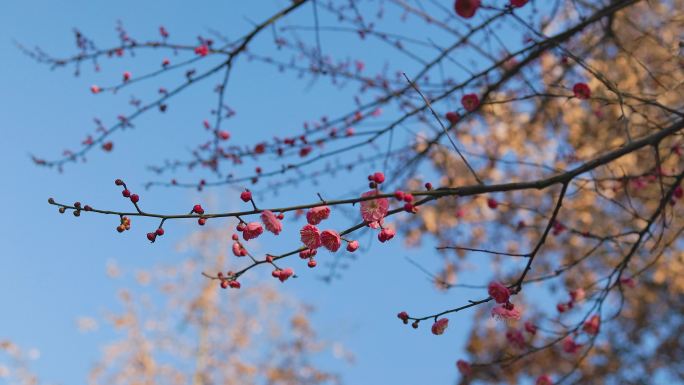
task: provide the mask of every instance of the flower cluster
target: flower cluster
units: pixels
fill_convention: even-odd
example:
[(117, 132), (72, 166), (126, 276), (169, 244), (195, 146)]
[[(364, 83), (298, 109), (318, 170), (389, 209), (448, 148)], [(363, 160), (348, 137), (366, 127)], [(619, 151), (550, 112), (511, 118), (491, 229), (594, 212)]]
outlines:
[(519, 320), (521, 316), (520, 311), (510, 301), (511, 294), (509, 289), (504, 285), (498, 282), (491, 282), (488, 286), (488, 293), (495, 301), (500, 306), (495, 306), (491, 311), (492, 316), (504, 320)]

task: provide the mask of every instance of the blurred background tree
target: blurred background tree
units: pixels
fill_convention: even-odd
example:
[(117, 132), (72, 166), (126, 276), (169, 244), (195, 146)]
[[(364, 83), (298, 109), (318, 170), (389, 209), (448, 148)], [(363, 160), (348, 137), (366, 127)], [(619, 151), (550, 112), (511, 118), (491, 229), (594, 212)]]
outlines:
[[(120, 309), (107, 309), (102, 317), (81, 317), (76, 324), (83, 333), (94, 333), (101, 329), (115, 330), (117, 339), (102, 346), (102, 358), (95, 363), (88, 377), (88, 384), (194, 384), (339, 384), (339, 374), (318, 367), (313, 357), (324, 354), (349, 362), (354, 358), (342, 344), (321, 340), (310, 323), (311, 308), (287, 296), (270, 284), (261, 284), (230, 295), (217, 291), (215, 285), (200, 275), (201, 268), (226, 266), (228, 246), (226, 232), (214, 229), (196, 233), (180, 245), (179, 252), (190, 256), (186, 259), (148, 271), (140, 270), (126, 274), (114, 263), (108, 264), (107, 273), (112, 279), (121, 280), (124, 287), (119, 293)], [(0, 362), (0, 378), (10, 384), (25, 385), (42, 383), (32, 370), (30, 362), (39, 358), (38, 349), (23, 350), (11, 341), (3, 341), (0, 346), (5, 354)], [(132, 279), (138, 284), (129, 284)]]

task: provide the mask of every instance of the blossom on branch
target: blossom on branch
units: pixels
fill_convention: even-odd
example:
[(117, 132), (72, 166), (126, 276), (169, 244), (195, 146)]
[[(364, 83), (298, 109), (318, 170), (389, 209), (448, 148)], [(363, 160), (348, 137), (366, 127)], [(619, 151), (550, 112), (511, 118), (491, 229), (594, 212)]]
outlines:
[[(360, 209), (362, 218), (370, 225), (372, 223), (379, 223), (387, 214), (389, 206), (389, 200), (386, 198), (376, 198), (378, 199), (365, 200), (360, 203)], [(362, 198), (372, 197), (378, 195), (378, 191), (372, 190), (361, 195)]]
[(276, 235), (278, 235), (282, 230), (282, 223), (278, 219), (274, 213), (268, 210), (264, 210), (261, 214), (261, 219), (266, 229)]
[(449, 321), (447, 318), (441, 318), (434, 323), (431, 328), (432, 333), (436, 335), (440, 335), (443, 334), (447, 327), (448, 327)]
[(335, 252), (339, 249), (341, 245), (341, 241), (340, 236), (336, 231), (332, 230), (325, 230), (321, 233), (320, 240), (322, 245), (331, 252)]
[(488, 294), (498, 303), (507, 303), (510, 297), (510, 292), (508, 288), (502, 284), (498, 282), (492, 281), (488, 286)]
[(250, 222), (252, 223), (248, 223), (242, 232), (244, 240), (248, 241), (248, 240), (257, 238), (257, 237), (263, 233), (263, 227), (257, 222)]
[(520, 312), (517, 308), (513, 307), (508, 309), (505, 304), (503, 305), (495, 306), (491, 311), (491, 315), (494, 317), (505, 321), (510, 320), (519, 320), (521, 316)]
[(475, 14), (477, 10), (480, 6), (480, 0), (456, 0), (454, 3), (454, 9), (456, 13), (460, 16), (464, 18), (472, 18)]
[(319, 224), (323, 220), (328, 218), (330, 214), (330, 208), (327, 206), (317, 206), (319, 207), (314, 207), (309, 210), (306, 215), (307, 221), (310, 225), (315, 225)]
[(312, 249), (316, 249), (321, 246), (321, 235), (318, 229), (314, 225), (306, 224), (300, 231), (300, 237), (301, 241), (307, 248)]

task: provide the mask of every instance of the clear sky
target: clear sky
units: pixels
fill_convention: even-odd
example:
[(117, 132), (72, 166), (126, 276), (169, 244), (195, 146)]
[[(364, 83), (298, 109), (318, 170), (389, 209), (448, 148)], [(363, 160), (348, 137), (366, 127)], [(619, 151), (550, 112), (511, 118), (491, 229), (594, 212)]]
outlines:
[[(88, 88), (92, 83), (109, 84), (123, 71), (131, 60), (104, 63), (101, 75), (86, 66), (81, 77), (73, 77), (73, 67), (53, 71), (23, 55), (13, 44), (14, 39), (30, 47), (37, 45), (56, 55), (74, 53), (72, 28), (77, 27), (104, 47), (116, 43), (115, 22), (121, 19), (134, 37), (156, 38), (158, 25), (165, 25), (173, 36), (194, 45), (195, 37), (213, 28), (233, 38), (249, 28), (249, 20), (258, 21), (284, 5), (285, 1), (163, 1), (24, 0), (0, 2), (0, 131), (0, 164), (3, 183), (4, 220), (0, 222), (0, 305), (0, 338), (10, 338), (22, 346), (40, 349), (41, 356), (34, 365), (42, 379), (64, 384), (84, 383), (91, 363), (99, 357), (99, 347), (114, 337), (107, 330), (83, 335), (75, 328), (75, 319), (82, 315), (101, 316), (104, 310), (116, 306), (115, 296), (118, 286), (105, 277), (105, 264), (111, 260), (128, 269), (144, 268), (179, 258), (173, 245), (196, 228), (186, 224), (171, 223), (162, 242), (151, 245), (145, 240), (143, 227), (152, 228), (155, 223), (140, 224), (126, 236), (117, 236), (112, 218), (60, 216), (45, 200), (50, 196), (69, 202), (79, 200), (105, 207), (128, 208), (111, 182), (118, 177), (124, 178), (137, 190), (154, 177), (144, 168), (167, 158), (185, 157), (188, 149), (202, 140), (200, 123), (214, 103), (211, 82), (171, 104), (168, 115), (152, 114), (136, 123), (135, 131), (116, 134), (113, 154), (94, 153), (86, 164), (69, 165), (63, 174), (32, 165), (29, 154), (52, 157), (83, 139), (94, 127), (92, 120), (95, 116), (110, 124), (121, 111), (130, 111), (128, 90), (115, 97), (90, 95)], [(342, 279), (328, 285), (317, 279), (322, 272), (305, 272), (282, 288), (318, 309), (313, 324), (325, 339), (342, 340), (358, 359), (353, 366), (330, 363), (351, 384), (450, 384), (457, 375), (454, 363), (460, 357), (469, 328), (470, 314), (456, 314), (446, 335), (433, 337), (427, 324), (416, 332), (395, 319), (397, 311), (406, 310), (419, 314), (434, 313), (482, 294), (459, 290), (440, 294), (405, 257), (411, 257), (432, 268), (439, 262), (429, 242), (417, 249), (405, 249), (399, 239), (379, 248), (377, 242), (344, 272)], [(351, 109), (349, 94), (280, 74), (265, 65), (240, 63), (231, 82), (227, 101), (239, 114), (228, 126), (236, 142), (246, 144), (273, 137), (278, 131), (301, 127), (301, 121)], [(202, 198), (193, 191), (157, 188), (141, 193), (148, 210), (182, 211)], [(273, 205), (304, 203), (317, 199), (313, 193), (306, 195), (296, 190), (268, 198)], [(329, 179), (319, 190), (333, 195), (346, 189), (353, 177), (363, 186), (363, 172), (345, 178)], [(210, 191), (218, 200), (217, 207), (231, 209), (237, 207), (235, 191), (225, 188)], [(380, 66), (382, 59), (370, 49), (359, 46), (358, 56)], [(293, 242), (266, 236), (260, 244), (284, 249)], [(335, 46), (335, 35), (322, 35), (324, 49)], [(312, 25), (308, 8), (301, 25)], [(343, 218), (337, 223), (341, 226), (350, 222)]]

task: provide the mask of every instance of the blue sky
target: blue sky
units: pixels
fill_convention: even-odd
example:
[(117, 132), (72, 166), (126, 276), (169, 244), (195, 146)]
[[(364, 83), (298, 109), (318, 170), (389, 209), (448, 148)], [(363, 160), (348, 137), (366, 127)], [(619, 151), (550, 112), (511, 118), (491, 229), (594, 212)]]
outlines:
[[(106, 279), (105, 266), (110, 259), (127, 269), (145, 268), (180, 258), (174, 251), (175, 243), (195, 229), (191, 224), (169, 223), (164, 240), (151, 245), (144, 239), (145, 228), (154, 228), (154, 222), (137, 221), (134, 230), (122, 237), (114, 233), (115, 219), (86, 215), (81, 218), (60, 214), (45, 202), (50, 195), (67, 202), (79, 200), (101, 207), (128, 208), (111, 181), (122, 177), (141, 193), (143, 206), (150, 211), (184, 211), (194, 203), (207, 201), (194, 191), (162, 188), (143, 191), (143, 183), (156, 178), (144, 168), (165, 159), (184, 156), (189, 148), (203, 140), (200, 124), (214, 104), (211, 81), (173, 102), (167, 115), (153, 113), (137, 122), (135, 131), (116, 134), (113, 154), (94, 153), (86, 164), (68, 165), (64, 174), (32, 165), (29, 154), (51, 157), (83, 139), (94, 127), (92, 120), (96, 116), (108, 123), (128, 108), (128, 90), (115, 97), (89, 94), (90, 84), (111, 84), (123, 70), (143, 71), (149, 59), (103, 62), (103, 73), (95, 74), (86, 66), (81, 77), (74, 77), (72, 67), (52, 71), (24, 56), (13, 44), (14, 39), (30, 47), (37, 45), (56, 55), (74, 52), (72, 30), (75, 26), (104, 47), (116, 43), (115, 22), (121, 19), (134, 37), (156, 38), (158, 25), (165, 25), (174, 37), (191, 44), (211, 27), (234, 37), (250, 28), (248, 20), (259, 21), (286, 3), (268, 0), (251, 2), (201, 1), (77, 1), (21, 0), (0, 4), (0, 47), (3, 53), (0, 80), (0, 154), (4, 189), (0, 190), (5, 211), (0, 231), (3, 250), (0, 259), (0, 338), (10, 338), (22, 346), (39, 348), (41, 356), (34, 366), (42, 378), (67, 385), (84, 382), (91, 363), (99, 357), (99, 346), (115, 337), (107, 331), (85, 334), (77, 332), (74, 321), (81, 315), (101, 315), (104, 310), (115, 306), (116, 283)], [(321, 272), (307, 272), (283, 286), (289, 293), (318, 308), (313, 324), (325, 339), (342, 340), (358, 359), (352, 367), (326, 361), (351, 384), (393, 383), (400, 384), (451, 383), (456, 376), (455, 361), (460, 358), (471, 318), (467, 313), (451, 317), (452, 327), (441, 337), (432, 336), (426, 324), (416, 332), (395, 319), (397, 311), (406, 310), (420, 314), (436, 312), (482, 294), (458, 290), (440, 294), (404, 257), (412, 257), (429, 267), (439, 263), (429, 243), (418, 249), (405, 249), (399, 239), (380, 248), (376, 243), (345, 271), (342, 279), (328, 285), (317, 279)], [(312, 85), (291, 76), (283, 76), (265, 65), (240, 63), (230, 84), (227, 101), (239, 114), (227, 125), (236, 141), (245, 144), (272, 137), (277, 130), (301, 126), (302, 120), (348, 111), (352, 106), (349, 92), (338, 92), (326, 85)], [(328, 180), (308, 195), (295, 190), (267, 198), (270, 206), (308, 202), (316, 199), (315, 190), (334, 195), (345, 190), (354, 177), (362, 187), (365, 170), (348, 177)], [(223, 188), (211, 190), (220, 209), (238, 208), (234, 190)], [(369, 47), (359, 46), (357, 54), (378, 70), (383, 58)], [(265, 236), (261, 243), (283, 250), (292, 242)], [(323, 48), (336, 47), (336, 35), (322, 35)], [(310, 9), (305, 9), (302, 25), (311, 24)], [(140, 88), (140, 95), (155, 88)], [(334, 224), (349, 224), (345, 218)]]

